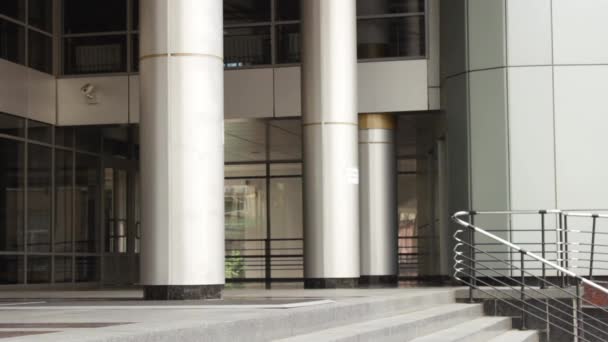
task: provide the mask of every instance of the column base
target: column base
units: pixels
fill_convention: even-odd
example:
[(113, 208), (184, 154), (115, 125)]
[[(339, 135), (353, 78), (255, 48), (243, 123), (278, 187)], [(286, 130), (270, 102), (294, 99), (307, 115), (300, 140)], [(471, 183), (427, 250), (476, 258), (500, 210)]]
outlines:
[(394, 275), (382, 275), (380, 276), (361, 276), (359, 279), (359, 287), (368, 288), (381, 288), (398, 287), (398, 276)]
[(144, 300), (190, 300), (213, 299), (221, 299), (224, 287), (224, 285), (144, 285)]
[(304, 285), (305, 289), (322, 289), (357, 288), (359, 278), (308, 278), (304, 280)]

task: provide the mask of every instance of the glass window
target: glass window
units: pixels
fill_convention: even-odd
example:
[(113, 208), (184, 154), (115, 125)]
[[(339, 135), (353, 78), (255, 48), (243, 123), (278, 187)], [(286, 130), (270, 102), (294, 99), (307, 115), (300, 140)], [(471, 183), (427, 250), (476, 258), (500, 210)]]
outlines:
[(25, 128), (25, 119), (7, 114), (0, 113), (0, 134), (4, 134), (22, 137), (24, 136)]
[(0, 14), (2, 14), (18, 20), (25, 21), (25, 0), (0, 0)]
[(24, 229), (24, 160), (25, 152), (23, 143), (6, 139), (0, 139), (0, 245), (0, 251), (23, 251)]
[(417, 213), (416, 176), (415, 173), (410, 175), (398, 175), (398, 222), (399, 226), (398, 231), (399, 263), (399, 268), (400, 276), (418, 276), (418, 244)]
[(225, 165), (224, 169), (225, 171), (225, 177), (230, 178), (238, 178), (257, 177), (266, 175), (266, 164), (239, 164), (235, 165)]
[(55, 144), (60, 146), (69, 147), (73, 147), (74, 143), (74, 129), (71, 127), (55, 127)]
[(132, 59), (131, 63), (132, 63), (131, 67), (131, 71), (138, 72), (139, 70), (139, 58), (140, 60), (139, 51), (139, 35), (135, 34), (133, 34), (132, 36), (131, 34), (132, 40)]
[(279, 21), (296, 20), (300, 19), (300, 0), (276, 0), (276, 14), (275, 18)]
[(133, 0), (132, 3), (132, 29), (137, 31), (138, 29), (139, 31), (139, 0)]
[(28, 65), (32, 68), (52, 75), (53, 61), (53, 54), (52, 39), (51, 37), (32, 30), (28, 30), (29, 35), (28, 39), (29, 59)]
[(127, 15), (127, 1), (123, 0), (89, 0), (85, 1), (79, 0), (64, 0), (64, 33), (68, 34), (73, 33), (88, 33), (99, 32), (122, 31), (126, 31)]
[(100, 192), (99, 185), (100, 181), (99, 170), (99, 157), (76, 153), (76, 174), (75, 209), (75, 225), (74, 223), (76, 252), (96, 252), (99, 248), (98, 238), (100, 217), (99, 213), (100, 205)]
[(271, 63), (270, 31), (270, 26), (258, 26), (254, 27), (230, 28), (224, 29), (224, 42), (225, 66), (229, 68), (236, 67), (242, 67), (256, 65), (263, 65)]
[(120, 72), (126, 72), (126, 35), (110, 35), (108, 36), (80, 37), (66, 38), (65, 43), (64, 70), (66, 74), (105, 73)]
[(99, 258), (87, 256), (88, 257), (76, 257), (75, 261), (76, 267), (75, 282), (94, 282), (99, 280)]
[(34, 140), (47, 143), (52, 143), (52, 125), (32, 120), (28, 120), (28, 140)]
[(16, 256), (0, 255), (0, 284), (4, 285), (9, 284), (22, 284), (24, 281), (24, 260), (23, 256)]
[(224, 6), (224, 25), (258, 22), (269, 22), (270, 20), (271, 5), (270, 4), (271, 0), (224, 0), (223, 4)]
[(51, 33), (53, 28), (52, 0), (28, 0), (28, 20), (29, 25), (33, 26), (47, 32)]
[(61, 256), (57, 256), (54, 258), (55, 262), (55, 277), (54, 281), (57, 283), (64, 283), (72, 281), (72, 257)]
[(392, 18), (368, 19), (358, 21), (358, 58), (362, 59), (371, 58), (404, 57), (421, 57), (425, 55), (425, 32), (424, 15), (414, 16)]
[(28, 144), (28, 195), (27, 199), (28, 213), (28, 225), (27, 229), (28, 241), (28, 251), (39, 252), (51, 252), (51, 227), (52, 193), (51, 189), (52, 185), (52, 152), (51, 148), (46, 147), (33, 144)]
[(73, 194), (73, 152), (56, 149), (55, 154), (55, 208), (55, 221), (54, 248), (55, 252), (72, 252)]
[(1, 19), (0, 20), (0, 58), (16, 63), (25, 64), (25, 30), (23, 26)]
[(27, 281), (29, 284), (44, 283), (49, 283), (51, 280), (51, 256), (28, 256), (27, 261)]
[(81, 126), (75, 128), (76, 142), (76, 149), (79, 150), (91, 152), (100, 152), (101, 146), (101, 131), (100, 127), (92, 126)]
[(290, 63), (300, 63), (300, 24), (287, 24), (285, 25), (277, 25), (276, 28), (277, 52), (277, 64)]
[(302, 145), (301, 120), (297, 119), (293, 120), (273, 120), (269, 122), (270, 150), (270, 160), (298, 160), (302, 158)]
[(278, 164), (272, 163), (274, 164), (270, 164), (270, 176), (302, 176), (302, 163), (290, 163)]
[(103, 142), (103, 153), (108, 156), (125, 159), (129, 157), (130, 155), (129, 132), (129, 128), (126, 126), (111, 126), (102, 128)]
[(360, 16), (405, 13), (412, 13), (423, 12), (425, 0), (357, 0), (357, 15)]

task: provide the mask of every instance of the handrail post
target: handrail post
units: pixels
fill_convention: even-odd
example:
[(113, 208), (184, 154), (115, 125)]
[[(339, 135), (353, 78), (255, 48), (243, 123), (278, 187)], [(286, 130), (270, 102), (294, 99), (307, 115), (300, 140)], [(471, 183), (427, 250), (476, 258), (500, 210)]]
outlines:
[(526, 313), (525, 290), (525, 274), (524, 270), (525, 264), (525, 257), (526, 253), (524, 250), (520, 250), (520, 265), (521, 281), (520, 298), (522, 303), (521, 304), (521, 330), (527, 330), (526, 325)]
[[(570, 262), (569, 247), (568, 228), (568, 214), (564, 215), (564, 239), (565, 237), (564, 246), (564, 260), (565, 266), (564, 268), (569, 271), (570, 271)], [(570, 277), (565, 277), (565, 285), (567, 288), (570, 284)]]
[[(470, 266), (471, 264), (470, 270), (471, 274), (470, 275), (469, 298), (469, 303), (474, 303), (474, 288), (476, 285), (476, 270), (475, 245), (475, 231), (470, 226), (468, 230), (469, 232), (469, 238), (470, 248), (469, 246)], [(475, 225), (475, 219), (476, 211), (470, 211), (469, 213), (471, 225)]]
[(593, 277), (594, 257), (595, 250), (596, 232), (596, 223), (598, 215), (594, 214), (592, 218), (592, 234), (591, 249), (589, 271), (589, 279), (593, 281)]
[[(563, 235), (564, 234), (563, 227), (563, 213), (559, 212), (558, 228), (559, 232), (558, 237), (558, 247), (557, 254), (559, 262), (559, 266), (564, 267), (564, 251), (565, 245)], [(558, 274), (558, 275), (560, 279), (560, 284), (562, 288), (565, 288), (565, 275), (561, 270)]]
[[(547, 211), (546, 210), (542, 210), (539, 212), (541, 216), (541, 242), (542, 258), (546, 260), (545, 231), (545, 216)], [(543, 281), (541, 281), (540, 288), (545, 290), (546, 286), (546, 267), (545, 263), (541, 263), (542, 265), (542, 277)]]
[(580, 341), (582, 336), (581, 337), (582, 329), (582, 298), (580, 293), (581, 283), (580, 279), (576, 278), (576, 297), (575, 302), (576, 318), (575, 341)]
[(271, 243), (270, 238), (266, 238), (265, 241), (265, 288), (267, 289), (271, 289)]

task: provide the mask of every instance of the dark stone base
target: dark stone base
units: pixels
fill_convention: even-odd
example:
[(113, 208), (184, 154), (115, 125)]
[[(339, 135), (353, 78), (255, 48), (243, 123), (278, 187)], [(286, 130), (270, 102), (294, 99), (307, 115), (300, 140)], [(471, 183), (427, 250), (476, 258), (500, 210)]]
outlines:
[(144, 300), (189, 300), (212, 299), (221, 299), (224, 285), (146, 285), (144, 288)]
[(308, 278), (304, 280), (304, 287), (307, 289), (327, 289), (350, 288), (358, 288), (358, 278)]
[(359, 287), (366, 288), (370, 288), (375, 287), (377, 288), (396, 287), (398, 286), (398, 275), (383, 275), (381, 276), (361, 276), (359, 279)]

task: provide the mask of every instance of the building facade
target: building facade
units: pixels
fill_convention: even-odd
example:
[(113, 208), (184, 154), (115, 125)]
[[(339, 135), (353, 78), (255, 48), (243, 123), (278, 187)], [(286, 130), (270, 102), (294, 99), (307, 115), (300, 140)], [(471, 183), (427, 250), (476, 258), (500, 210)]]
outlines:
[[(0, 6), (0, 244), (0, 285), (9, 287), (144, 284), (151, 298), (171, 297), (170, 293), (215, 295), (226, 281), (303, 281), (307, 287), (329, 287), (396, 282), (398, 278), (450, 277), (451, 239), (448, 213), (462, 209), (493, 210), (556, 208), (568, 209), (605, 208), (603, 176), (607, 162), (600, 152), (604, 114), (602, 77), (608, 57), (603, 40), (608, 6), (600, 0), (457, 0), (313, 0), (301, 3), (295, 0), (4, 0)], [(534, 238), (514, 228), (501, 234), (534, 242)], [(526, 222), (496, 222), (485, 226), (525, 226)]]

